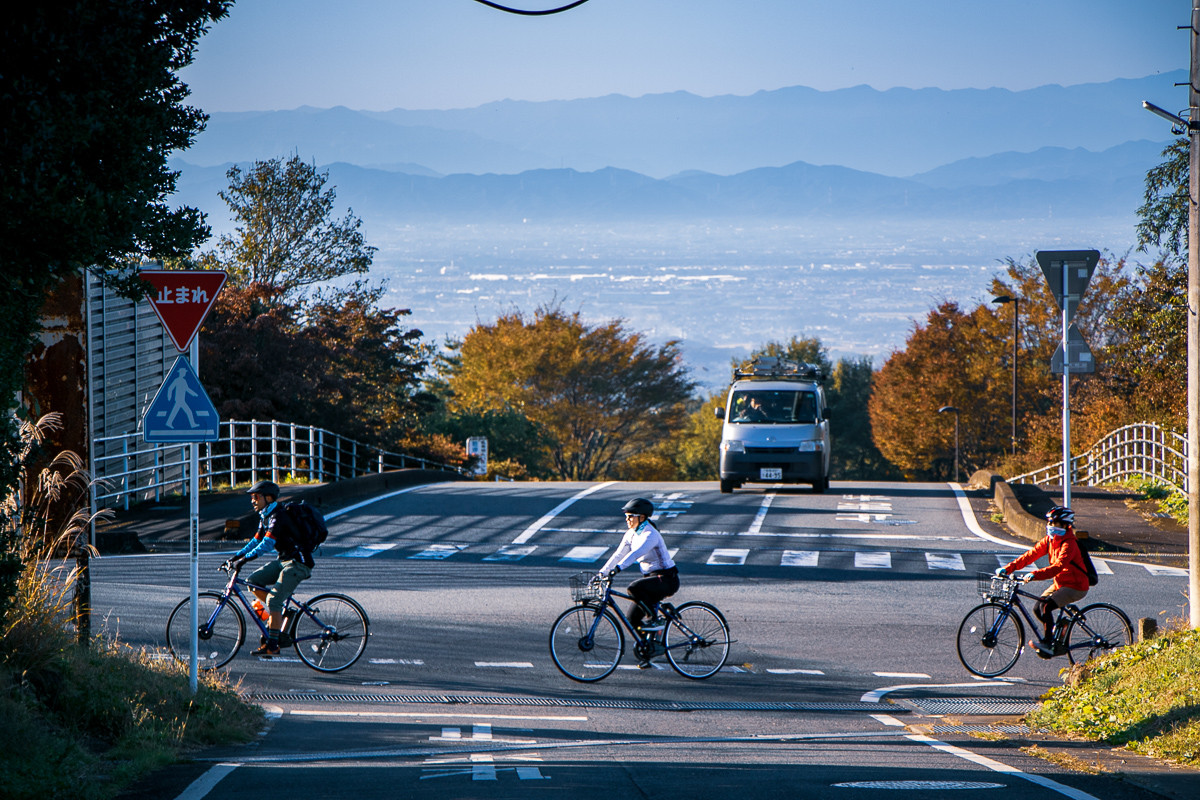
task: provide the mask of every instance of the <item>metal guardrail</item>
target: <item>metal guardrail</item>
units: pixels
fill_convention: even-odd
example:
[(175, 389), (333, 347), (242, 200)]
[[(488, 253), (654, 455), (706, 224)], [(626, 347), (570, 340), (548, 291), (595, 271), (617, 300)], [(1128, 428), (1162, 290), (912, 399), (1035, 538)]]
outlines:
[[(209, 491), (222, 484), (230, 486), (266, 478), (278, 481), (288, 479), (318, 482), (346, 479), (388, 470), (417, 467), (463, 472), (460, 467), (401, 453), (394, 453), (344, 437), (321, 428), (276, 421), (225, 421), (220, 424), (221, 439), (200, 444), (199, 460), (200, 485)], [(162, 492), (186, 491), (189, 463), (187, 445), (160, 445), (145, 443), (140, 432), (100, 438), (93, 441), (96, 488), (95, 507), (114, 507), (151, 499), (160, 500)]]
[[(1112, 431), (1086, 451), (1070, 460), (1071, 485), (1092, 486), (1118, 482), (1130, 477), (1141, 477), (1160, 482), (1186, 494), (1188, 490), (1187, 465), (1187, 440), (1185, 436), (1150, 423), (1135, 423)], [(1009, 483), (1027, 483), (1041, 485), (1063, 485), (1063, 461), (1008, 479)]]

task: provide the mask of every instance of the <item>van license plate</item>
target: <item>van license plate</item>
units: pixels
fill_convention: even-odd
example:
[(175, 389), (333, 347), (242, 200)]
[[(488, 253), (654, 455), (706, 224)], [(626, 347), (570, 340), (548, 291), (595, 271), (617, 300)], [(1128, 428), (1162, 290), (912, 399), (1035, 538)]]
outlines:
[(782, 480), (782, 468), (760, 468), (760, 480)]

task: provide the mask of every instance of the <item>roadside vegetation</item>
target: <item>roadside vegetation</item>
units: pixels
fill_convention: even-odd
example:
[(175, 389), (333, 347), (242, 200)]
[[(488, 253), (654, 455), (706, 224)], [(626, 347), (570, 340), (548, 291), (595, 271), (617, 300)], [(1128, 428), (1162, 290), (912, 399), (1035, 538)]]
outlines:
[(21, 426), (22, 448), (18, 461), (21, 484), (32, 488), (27, 499), (9, 492), (0, 505), (0, 524), (19, 544), (22, 569), (0, 617), (0, 770), (5, 798), (104, 800), (152, 770), (174, 763), (199, 746), (249, 741), (262, 726), (262, 710), (247, 701), (224, 673), (202, 674), (197, 693), (192, 694), (185, 665), (125, 646), (118, 639), (119, 620), (107, 620), (101, 634), (80, 643), (75, 592), (86, 558), (86, 529), (93, 518), (87, 511), (88, 478), (75, 454), (63, 451), (42, 467), (42, 445), (59, 424), (56, 414)]
[(1177, 631), (1125, 647), (1096, 662), (1077, 666), (1064, 686), (1052, 689), (1043, 697), (1041, 706), (1026, 717), (1029, 725), (1130, 749), (1139, 753), (1193, 767), (1200, 767), (1200, 629)]

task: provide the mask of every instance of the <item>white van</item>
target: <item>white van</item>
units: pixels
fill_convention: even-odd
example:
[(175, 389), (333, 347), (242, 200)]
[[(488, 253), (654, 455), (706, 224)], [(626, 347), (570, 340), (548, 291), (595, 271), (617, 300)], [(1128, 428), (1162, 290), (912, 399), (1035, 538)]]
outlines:
[(716, 415), (724, 420), (720, 450), (720, 491), (727, 494), (747, 482), (770, 483), (810, 483), (817, 494), (829, 488), (830, 454), (829, 414), (819, 368), (774, 357), (759, 357), (749, 364), (736, 369), (725, 407), (715, 409)]

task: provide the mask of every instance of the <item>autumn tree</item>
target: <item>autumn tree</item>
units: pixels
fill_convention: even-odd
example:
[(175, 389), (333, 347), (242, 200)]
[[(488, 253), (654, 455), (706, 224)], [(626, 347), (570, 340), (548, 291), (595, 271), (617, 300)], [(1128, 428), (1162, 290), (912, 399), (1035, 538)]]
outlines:
[(1008, 422), (1006, 383), (998, 366), (1005, 343), (987, 329), (988, 309), (981, 307), (970, 313), (964, 312), (954, 302), (944, 302), (929, 313), (923, 325), (916, 325), (905, 346), (886, 361), (876, 377), (868, 406), (874, 439), (879, 451), (909, 479), (946, 479), (952, 477), (955, 442), (955, 416), (937, 413), (940, 407), (951, 406), (959, 409), (960, 462), (969, 470), (992, 460), (1006, 441), (1001, 422)]
[[(176, 74), (192, 60), (196, 44), (210, 23), (227, 15), (230, 0), (147, 0), (143, 2), (99, 3), (76, 0), (50, 0), (9, 7), (0, 37), (0, 288), (0, 460), (0, 496), (16, 488), (20, 439), (13, 411), (24, 380), (26, 360), (39, 328), (44, 299), (62, 279), (90, 270), (131, 297), (143, 292), (134, 266), (139, 260), (184, 256), (209, 234), (197, 209), (170, 207), (177, 175), (166, 167), (172, 152), (188, 147), (207, 119), (201, 111), (185, 104), (189, 91)], [(0, 520), (0, 614), (9, 598), (20, 566), (12, 526)]]
[(549, 475), (566, 480), (592, 480), (611, 473), (618, 463), (650, 449), (681, 424), (692, 385), (686, 375), (676, 342), (653, 347), (639, 333), (627, 331), (620, 319), (600, 324), (587, 324), (577, 312), (569, 314), (557, 307), (539, 307), (531, 317), (518, 311), (501, 316), (492, 324), (477, 324), (464, 337), (458, 349), (458, 362), (446, 379), (450, 411), (456, 414), (519, 413), (537, 428)]

